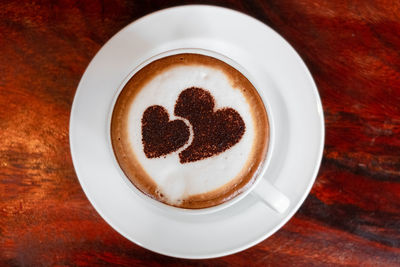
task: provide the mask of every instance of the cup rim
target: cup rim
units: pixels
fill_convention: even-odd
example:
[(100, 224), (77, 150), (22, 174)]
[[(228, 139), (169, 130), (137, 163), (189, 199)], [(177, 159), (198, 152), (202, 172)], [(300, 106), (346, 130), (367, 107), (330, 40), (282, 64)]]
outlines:
[[(157, 53), (144, 60), (130, 71), (122, 81), (115, 92), (108, 111), (107, 126), (107, 144), (109, 151), (112, 155), (112, 160), (115, 167), (118, 171), (121, 177), (131, 190), (133, 192), (146, 202), (159, 209), (165, 212), (171, 212), (181, 214), (200, 215), (213, 213), (227, 208), (232, 206), (244, 198), (254, 190), (264, 175), (270, 163), (274, 148), (274, 142), (275, 138), (274, 129), (274, 123), (271, 109), (262, 90), (260, 90), (255, 80), (242, 65), (231, 58), (218, 52), (202, 48), (195, 48), (176, 48)], [(245, 185), (245, 190), (234, 197), (222, 203), (209, 207), (196, 209), (182, 208), (166, 204), (150, 197), (137, 188), (124, 172), (119, 164), (117, 160), (112, 146), (111, 133), (111, 126), (112, 116), (115, 104), (121, 92), (128, 81), (140, 70), (152, 62), (165, 57), (183, 53), (190, 53), (208, 56), (218, 59), (233, 67), (246, 77), (254, 87), (262, 100), (264, 107), (267, 113), (269, 129), (269, 139), (267, 143), (267, 149), (265, 157), (258, 168), (256, 176), (250, 185)]]

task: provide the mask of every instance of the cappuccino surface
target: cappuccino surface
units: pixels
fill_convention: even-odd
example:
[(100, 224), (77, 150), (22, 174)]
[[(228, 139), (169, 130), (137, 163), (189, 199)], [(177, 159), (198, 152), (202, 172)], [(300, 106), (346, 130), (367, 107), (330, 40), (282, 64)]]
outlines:
[(185, 208), (203, 208), (215, 206), (231, 199), (247, 189), (253, 182), (263, 164), (268, 146), (269, 134), (268, 117), (263, 103), (255, 88), (246, 77), (233, 67), (222, 61), (209, 56), (185, 53), (166, 57), (153, 61), (135, 73), (121, 91), (114, 108), (111, 123), (111, 140), (116, 158), (122, 170), (130, 180), (140, 191), (157, 200), (173, 206)]

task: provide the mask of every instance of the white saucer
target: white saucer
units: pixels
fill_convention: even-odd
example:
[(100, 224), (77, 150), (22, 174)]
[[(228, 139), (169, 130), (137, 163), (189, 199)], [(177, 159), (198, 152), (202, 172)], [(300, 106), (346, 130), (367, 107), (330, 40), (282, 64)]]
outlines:
[[(307, 68), (293, 48), (281, 37), (267, 26), (247, 15), (228, 9), (210, 6), (183, 6), (163, 10), (146, 16), (128, 25), (105, 44), (90, 63), (81, 80), (72, 107), (70, 125), (70, 143), (73, 162), (81, 185), (91, 203), (102, 217), (117, 231), (128, 239), (145, 248), (166, 255), (184, 258), (208, 258), (228, 255), (245, 249), (258, 243), (271, 235), (292, 217), (307, 196), (316, 177), (322, 156), (324, 140), (324, 124), (322, 107), (317, 89)], [(274, 126), (275, 145), (270, 164), (266, 172), (266, 178), (291, 199), (291, 205), (284, 214), (278, 214), (250, 194), (234, 205), (223, 210), (210, 214), (198, 215), (167, 213), (150, 205), (130, 187), (116, 165), (109, 144), (108, 120), (112, 109), (112, 102), (121, 83), (133, 69), (148, 58), (165, 51), (178, 48), (203, 48), (223, 54), (236, 61), (248, 71), (268, 101)]]

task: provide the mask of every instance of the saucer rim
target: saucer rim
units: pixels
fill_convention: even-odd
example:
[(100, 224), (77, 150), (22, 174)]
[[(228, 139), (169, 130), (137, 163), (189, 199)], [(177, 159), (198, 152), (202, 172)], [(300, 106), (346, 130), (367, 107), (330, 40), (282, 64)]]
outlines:
[[(321, 100), (315, 83), (306, 65), (291, 45), (277, 33), (266, 25), (252, 17), (240, 12), (228, 8), (205, 5), (186, 5), (184, 6), (172, 7), (151, 13), (134, 21), (123, 28), (108, 41), (105, 45), (110, 45), (113, 39), (120, 35), (135, 24), (161, 13), (168, 12), (171, 10), (184, 8), (189, 9), (206, 8), (219, 9), (225, 12), (230, 12), (240, 16), (245, 16), (254, 21), (261, 24), (271, 30), (282, 39), (290, 49), (294, 50), (297, 56), (297, 59), (302, 66), (307, 77), (312, 86), (312, 90), (315, 97), (318, 112), (319, 122), (321, 126), (321, 140), (319, 140), (319, 146), (316, 163), (312, 175), (312, 179), (310, 179), (306, 189), (298, 202), (279, 224), (276, 225), (272, 230), (253, 241), (243, 246), (236, 248), (213, 254), (201, 255), (195, 254), (189, 255), (186, 253), (180, 254), (179, 252), (173, 253), (157, 250), (136, 240), (117, 226), (113, 222), (103, 211), (90, 194), (83, 178), (79, 176), (80, 171), (77, 162), (78, 161), (74, 147), (74, 138), (72, 133), (74, 129), (74, 116), (77, 112), (76, 99), (79, 98), (79, 93), (82, 89), (82, 82), (85, 77), (84, 73), (75, 94), (71, 110), (70, 123), (70, 134), (69, 138), (72, 160), (80, 184), (90, 202), (105, 221), (124, 237), (133, 242), (153, 252), (169, 256), (190, 259), (197, 259), (214, 258), (228, 255), (242, 251), (259, 243), (274, 233), (290, 220), (302, 204), (309, 193), (314, 183), (318, 173), (322, 158), (324, 146), (325, 136), (324, 118)], [(86, 73), (88, 69), (93, 67), (94, 61), (102, 49), (100, 49), (85, 70)]]

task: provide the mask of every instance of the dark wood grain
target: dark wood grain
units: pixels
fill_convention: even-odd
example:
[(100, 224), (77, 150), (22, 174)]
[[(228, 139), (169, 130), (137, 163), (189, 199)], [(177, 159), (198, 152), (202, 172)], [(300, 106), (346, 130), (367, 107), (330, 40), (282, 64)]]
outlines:
[(105, 223), (91, 206), (81, 189), (74, 171), (69, 151), (68, 128), (71, 104), (79, 81), (89, 61), (106, 41), (125, 25), (146, 14), (170, 6), (193, 3), (189, 1), (70, 1), (4, 1), (0, 2), (0, 266), (91, 266), (95, 265), (156, 266), (194, 265), (199, 266), (282, 266), (299, 265), (400, 266), (400, 2), (396, 0), (369, 1), (291, 0), (261, 1), (195, 1), (229, 7), (246, 13), (266, 23), (287, 39), (303, 58), (313, 74), (323, 102), (326, 126), (326, 142), (321, 169), (311, 193), (297, 214), (277, 233), (257, 246), (235, 255), (204, 261), (189, 261), (162, 256), (146, 250), (126, 240)]

